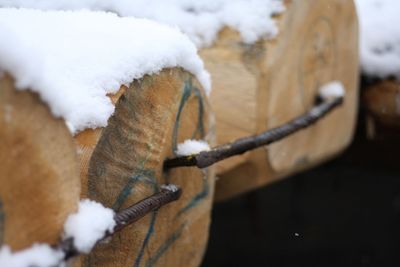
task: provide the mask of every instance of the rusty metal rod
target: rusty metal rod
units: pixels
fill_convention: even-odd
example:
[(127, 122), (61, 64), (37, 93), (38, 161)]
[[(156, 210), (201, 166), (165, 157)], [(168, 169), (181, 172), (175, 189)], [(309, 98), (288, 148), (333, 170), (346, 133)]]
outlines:
[(169, 159), (164, 162), (164, 169), (168, 169), (182, 167), (196, 166), (199, 168), (204, 168), (230, 157), (242, 154), (246, 152), (272, 143), (280, 140), (294, 133), (315, 123), (337, 107), (343, 103), (343, 97), (336, 97), (336, 98), (324, 101), (314, 106), (311, 110), (281, 126), (266, 131), (258, 135), (242, 138), (230, 143), (218, 146), (208, 151), (203, 151), (197, 154), (186, 156), (181, 156)]
[(153, 195), (117, 213), (115, 217), (116, 225), (114, 229), (114, 233), (119, 231), (140, 219), (149, 213), (171, 202), (175, 201), (179, 199), (182, 193), (181, 189), (174, 185), (169, 185), (165, 186), (162, 186), (160, 192)]
[[(178, 187), (174, 185), (170, 184), (161, 186), (161, 191), (149, 197), (144, 199), (133, 205), (116, 213), (114, 218), (116, 225), (113, 232), (106, 232), (104, 236), (99, 242), (109, 237), (122, 230), (129, 225), (137, 221), (142, 218), (146, 215), (158, 209), (167, 204), (179, 199), (183, 191)], [(60, 242), (55, 248), (64, 252), (65, 256), (64, 260), (67, 260), (71, 258), (80, 254), (80, 252), (75, 248), (73, 238), (69, 238)]]

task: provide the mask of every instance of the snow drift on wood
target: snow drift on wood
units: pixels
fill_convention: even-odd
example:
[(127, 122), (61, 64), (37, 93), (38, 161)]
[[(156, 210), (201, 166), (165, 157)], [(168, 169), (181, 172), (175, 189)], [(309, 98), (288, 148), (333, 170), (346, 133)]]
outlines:
[(205, 141), (199, 140), (188, 140), (190, 139), (186, 140), (182, 143), (178, 144), (176, 153), (181, 156), (185, 156), (199, 153), (203, 151), (207, 151), (210, 150), (209, 144)]
[(345, 91), (344, 87), (342, 83), (338, 81), (332, 81), (322, 86), (319, 90), (319, 95), (322, 99), (327, 100), (334, 98), (343, 97), (345, 96)]
[(12, 253), (8, 246), (3, 246), (0, 250), (0, 267), (31, 267), (33, 266), (38, 267), (45, 267), (64, 266), (59, 264), (62, 262), (64, 256), (63, 252), (52, 249), (49, 245), (40, 244), (36, 244), (32, 246), (32, 247), (18, 252)]
[(360, 24), (361, 35), (360, 44), (360, 50), (362, 69), (366, 75), (375, 77), (384, 78), (391, 76), (395, 77), (400, 80), (400, 18), (399, 14), (400, 10), (400, 0), (356, 0)]
[(89, 253), (96, 243), (103, 238), (106, 232), (112, 232), (116, 224), (114, 220), (114, 211), (101, 205), (102, 204), (87, 199), (80, 201), (78, 213), (70, 215), (64, 225), (65, 237), (68, 238), (72, 237), (74, 241), (74, 245), (80, 252)]
[(210, 90), (209, 74), (204, 70), (203, 63), (197, 54), (196, 48), (188, 38), (176, 29), (144, 19), (121, 18), (112, 13), (81, 11), (74, 12), (29, 10), (25, 9), (1, 8), (0, 13), (0, 36), (4, 37), (0, 40), (0, 70), (8, 72), (14, 77), (19, 88), (28, 88), (39, 93), (42, 99), (48, 103), (54, 115), (63, 117), (73, 133), (88, 128), (102, 127), (107, 125), (107, 121), (114, 111), (114, 107), (107, 95), (117, 92), (122, 84), (128, 85), (132, 80), (141, 78), (146, 74), (156, 73), (164, 68), (181, 67), (194, 74), (206, 90)]
[(172, 192), (177, 192), (179, 189), (176, 185), (172, 184), (164, 184), (166, 185), (161, 185), (161, 189), (168, 190)]
[(259, 39), (265, 37), (272, 37), (276, 35), (278, 31), (273, 16), (284, 11), (283, 0), (168, 0), (96, 0), (9, 0), (0, 0), (0, 6), (24, 7), (44, 9), (45, 10), (50, 9), (73, 10), (82, 9), (99, 10), (115, 12), (121, 16), (129, 16), (141, 18), (149, 18), (169, 25), (176, 26), (189, 36), (199, 47), (211, 45), (218, 33), (223, 27), (227, 26), (240, 32), (242, 38), (245, 43), (253, 43)]

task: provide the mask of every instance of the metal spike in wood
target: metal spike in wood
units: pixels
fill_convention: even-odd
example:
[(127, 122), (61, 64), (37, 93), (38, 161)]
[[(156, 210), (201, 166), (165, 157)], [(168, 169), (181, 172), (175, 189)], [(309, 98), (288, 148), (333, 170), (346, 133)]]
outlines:
[[(116, 225), (113, 232), (107, 232), (102, 239), (97, 242), (99, 242), (109, 237), (122, 230), (129, 225), (139, 220), (148, 214), (170, 203), (179, 199), (183, 191), (178, 187), (172, 184), (167, 185), (162, 185), (161, 190), (157, 193), (145, 199), (144, 199), (133, 205), (116, 213), (114, 218)], [(65, 255), (65, 261), (80, 254), (74, 245), (73, 238), (68, 238), (59, 243), (56, 247), (56, 249), (63, 251)]]
[(155, 193), (158, 186), (167, 182), (178, 185), (184, 190), (180, 201), (164, 208), (158, 212), (154, 212), (124, 230), (118, 237), (110, 240), (109, 244), (101, 243), (89, 254), (77, 260), (77, 266), (87, 266), (87, 261), (97, 267), (116, 267), (154, 265), (162, 265), (193, 267), (200, 265), (207, 242), (215, 180), (214, 171), (210, 169), (205, 172), (196, 168), (187, 168), (177, 169), (163, 174), (164, 159), (175, 156), (176, 146), (188, 139), (204, 139), (214, 147), (213, 114), (204, 91), (194, 76), (180, 68), (163, 69), (158, 74), (146, 75), (141, 79), (134, 80), (128, 87), (122, 86), (117, 95), (113, 96), (115, 111), (104, 128), (88, 129), (76, 136), (79, 153), (80, 170), (82, 185), (82, 196), (98, 202), (117, 211), (121, 210)]
[(343, 103), (343, 97), (338, 97), (331, 100), (326, 100), (316, 105), (310, 110), (304, 114), (280, 126), (264, 132), (258, 135), (242, 138), (230, 143), (218, 146), (208, 151), (204, 151), (196, 154), (168, 159), (164, 162), (164, 169), (168, 169), (182, 167), (196, 166), (199, 168), (204, 168), (212, 165), (220, 161), (233, 156), (242, 154), (246, 152), (272, 143), (280, 140), (300, 130), (308, 127), (315, 123)]

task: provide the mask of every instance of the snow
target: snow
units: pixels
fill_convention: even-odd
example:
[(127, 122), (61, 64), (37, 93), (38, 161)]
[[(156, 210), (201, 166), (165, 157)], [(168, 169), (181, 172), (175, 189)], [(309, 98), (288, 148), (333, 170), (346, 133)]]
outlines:
[[(80, 252), (89, 253), (96, 243), (103, 238), (106, 232), (112, 233), (116, 223), (114, 220), (114, 211), (101, 205), (97, 202), (86, 199), (80, 202), (78, 212), (69, 216), (66, 221), (64, 226), (65, 238), (73, 238), (75, 248)], [(13, 253), (7, 245), (0, 248), (0, 266), (3, 267), (47, 267), (64, 266), (63, 260), (65, 256), (63, 252), (53, 248), (46, 244), (34, 244), (32, 247)]]
[(399, 14), (400, 8), (400, 0), (356, 0), (356, 4), (360, 22), (360, 53), (362, 69), (365, 74), (369, 76), (383, 78), (394, 77), (400, 80), (400, 18)]
[(108, 118), (113, 114), (115, 108), (107, 94), (116, 93), (122, 84), (127, 85), (135, 79), (140, 79), (146, 74), (156, 73), (165, 68), (182, 67), (196, 76), (208, 93), (210, 89), (210, 79), (197, 52), (196, 48), (189, 38), (176, 29), (146, 19), (128, 18), (121, 18), (112, 13), (83, 11), (47, 11), (7, 8), (0, 8), (0, 36), (3, 36), (0, 43), (0, 70), (10, 73), (16, 79), (16, 86), (20, 89), (30, 89), (38, 93), (49, 106), (55, 116), (64, 118), (72, 133), (76, 133), (87, 128), (106, 127)]
[(172, 192), (177, 192), (179, 189), (176, 185), (172, 184), (164, 184), (166, 185), (161, 185), (161, 189), (168, 190)]
[(180, 156), (184, 156), (196, 154), (201, 152), (210, 150), (210, 148), (207, 142), (206, 141), (198, 140), (193, 140), (187, 139), (189, 140), (186, 140), (182, 143), (178, 144), (176, 153)]
[(21, 251), (13, 253), (8, 246), (4, 246), (0, 248), (0, 267), (31, 267), (33, 266), (38, 267), (46, 267), (63, 266), (61, 263), (64, 257), (64, 253), (53, 249), (49, 246), (44, 244), (36, 244), (31, 247)]
[(261, 38), (273, 38), (278, 32), (273, 16), (284, 11), (284, 5), (282, 0), (169, 0), (62, 0), (0, 0), (0, 6), (13, 7), (21, 7), (36, 8), (46, 10), (77, 10), (82, 9), (111, 11), (125, 17), (147, 18), (177, 27), (187, 34), (198, 47), (202, 47), (211, 45), (217, 37), (219, 31), (226, 26), (238, 31), (245, 43), (253, 43)]
[(65, 238), (73, 238), (74, 245), (80, 252), (89, 253), (96, 243), (103, 238), (106, 232), (112, 233), (116, 223), (114, 219), (114, 212), (112, 209), (106, 208), (99, 203), (88, 199), (80, 201), (78, 212), (69, 216), (66, 221), (64, 226)]
[(332, 81), (322, 86), (319, 91), (319, 95), (322, 99), (327, 100), (334, 98), (344, 97), (345, 95), (345, 90), (343, 84), (339, 81)]

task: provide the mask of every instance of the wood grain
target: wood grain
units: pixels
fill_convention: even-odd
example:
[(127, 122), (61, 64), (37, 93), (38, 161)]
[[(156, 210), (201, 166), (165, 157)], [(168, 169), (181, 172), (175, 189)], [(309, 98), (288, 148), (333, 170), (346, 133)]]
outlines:
[(79, 200), (80, 188), (77, 159), (73, 139), (63, 120), (54, 118), (49, 109), (39, 98), (36, 94), (29, 91), (17, 91), (14, 87), (14, 82), (8, 75), (0, 79), (0, 185), (0, 244), (8, 244), (14, 251), (26, 248), (37, 242), (43, 242), (55, 244), (61, 237), (64, 222), (68, 214), (75, 211)]
[(217, 124), (217, 138), (220, 144), (245, 136), (261, 132), (282, 124), (302, 114), (313, 105), (318, 88), (325, 83), (335, 80), (341, 81), (346, 89), (345, 104), (339, 110), (335, 111), (316, 125), (298, 133), (269, 147), (235, 157), (218, 165), (217, 172), (220, 178), (217, 183), (216, 199), (222, 200), (239, 194), (316, 165), (331, 158), (344, 149), (351, 142), (354, 130), (358, 100), (358, 24), (353, 1), (345, 0), (330, 0), (324, 1), (314, 0), (294, 1), (285, 1), (287, 9), (278, 19), (279, 35), (274, 40), (260, 41), (252, 46), (241, 43), (239, 34), (227, 29), (220, 33), (219, 40), (214, 47), (203, 49), (200, 53), (213, 77), (213, 91), (211, 97), (211, 103), (216, 112)]
[(162, 169), (164, 159), (169, 156), (173, 156), (177, 144), (187, 139), (205, 139), (213, 144), (214, 140), (212, 115), (207, 100), (200, 86), (193, 76), (180, 69), (167, 69), (155, 75), (148, 75), (138, 81), (134, 81), (129, 88), (125, 88), (116, 102), (116, 111), (110, 119), (107, 127), (103, 129), (85, 131), (76, 137), (78, 147), (81, 152), (81, 167), (82, 187), (86, 189), (83, 196), (96, 200), (115, 210), (120, 210), (158, 191), (161, 184), (173, 183), (183, 188), (183, 195), (179, 200), (151, 214), (119, 233), (107, 244), (100, 244), (96, 250), (82, 260), (82, 266), (199, 266), (206, 247), (214, 187), (214, 169), (201, 170), (190, 168), (172, 170), (165, 174)]

